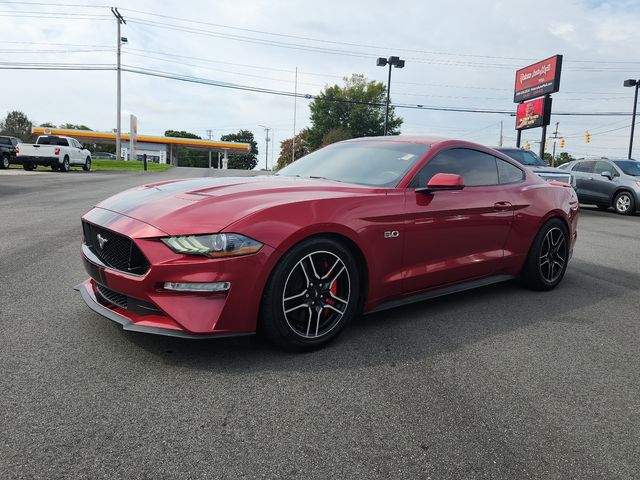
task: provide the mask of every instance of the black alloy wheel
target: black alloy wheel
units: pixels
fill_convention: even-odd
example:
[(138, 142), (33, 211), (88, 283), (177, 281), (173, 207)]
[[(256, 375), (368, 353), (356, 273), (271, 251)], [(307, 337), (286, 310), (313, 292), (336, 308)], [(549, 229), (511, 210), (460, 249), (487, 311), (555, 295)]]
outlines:
[(327, 238), (312, 238), (297, 245), (287, 252), (273, 271), (263, 297), (261, 327), (271, 340), (287, 350), (310, 350), (324, 345), (336, 336), (356, 314), (359, 297), (359, 272), (355, 261), (349, 250), (337, 241)]
[(552, 218), (538, 232), (530, 249), (522, 274), (522, 279), (525, 285), (536, 290), (549, 290), (555, 288), (564, 277), (569, 259), (569, 232), (563, 221), (557, 218)]

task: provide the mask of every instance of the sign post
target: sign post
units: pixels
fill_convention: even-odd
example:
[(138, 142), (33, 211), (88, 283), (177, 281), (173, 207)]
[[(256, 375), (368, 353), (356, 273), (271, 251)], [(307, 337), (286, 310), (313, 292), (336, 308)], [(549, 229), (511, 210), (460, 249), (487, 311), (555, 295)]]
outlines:
[(562, 61), (563, 55), (556, 55), (516, 71), (514, 91), (514, 103), (518, 103), (516, 118), (517, 139), (516, 146), (520, 148), (521, 136), (521, 131), (526, 129), (542, 127), (539, 155), (543, 159), (546, 139), (546, 127), (550, 124), (552, 99), (550, 94), (559, 91)]
[(129, 149), (130, 153), (129, 158), (131, 160), (137, 160), (136, 151), (137, 126), (137, 117), (131, 113), (130, 118), (130, 136)]

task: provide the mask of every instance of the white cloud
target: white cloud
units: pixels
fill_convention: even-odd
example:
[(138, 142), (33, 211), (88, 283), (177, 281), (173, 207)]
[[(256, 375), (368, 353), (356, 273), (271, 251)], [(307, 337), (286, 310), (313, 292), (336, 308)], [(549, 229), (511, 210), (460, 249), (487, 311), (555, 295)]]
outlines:
[[(631, 62), (636, 60), (634, 42), (623, 40), (637, 34), (640, 12), (627, 4), (538, 0), (535, 10), (527, 3), (507, 1), (481, 2), (474, 0), (420, 2), (416, 0), (350, 2), (327, 0), (320, 2), (212, 1), (201, 0), (186, 2), (131, 0), (120, 10), (128, 21), (122, 32), (130, 40), (122, 59), (124, 64), (270, 89), (294, 91), (294, 68), (300, 69), (298, 92), (316, 94), (325, 84), (341, 83), (341, 77), (356, 72), (386, 82), (386, 71), (375, 66), (375, 57), (398, 54), (406, 59), (406, 68), (393, 71), (392, 96), (395, 101), (419, 104), (514, 110), (511, 93), (515, 69), (559, 52), (565, 55), (561, 91), (554, 96), (554, 111), (629, 111), (632, 97), (622, 86), (622, 79), (635, 75), (637, 64), (579, 63), (575, 60)], [(203, 137), (209, 127), (216, 136), (242, 128), (253, 129), (262, 146), (264, 134), (257, 124), (273, 125), (277, 142), (293, 132), (293, 99), (123, 73), (123, 109), (138, 114), (141, 133), (161, 133), (167, 129), (190, 130)], [(96, 129), (111, 129), (115, 124), (115, 72), (38, 72), (2, 70), (0, 77), (0, 116), (6, 111), (19, 108), (38, 121), (84, 123)], [(12, 30), (0, 30), (1, 61), (24, 61), (88, 63), (114, 63), (116, 53), (5, 53), (11, 49), (56, 49), (52, 46), (5, 43), (19, 41), (113, 46), (115, 42), (115, 20), (66, 20), (51, 18), (11, 18)], [(510, 143), (516, 137), (511, 116), (399, 110), (405, 121), (404, 132), (465, 137), (487, 144), (497, 143), (500, 120)], [(581, 135), (586, 130), (597, 132), (620, 117), (555, 117), (563, 134)], [(220, 37), (232, 35), (360, 53), (349, 55), (335, 55), (264, 45)], [(203, 23), (186, 23), (170, 18), (144, 16), (133, 9), (209, 23), (282, 34), (325, 39), (326, 43), (229, 29)], [(623, 154), (626, 143), (624, 129), (607, 136), (592, 135), (591, 149), (599, 148)], [(66, 9), (41, 6), (22, 6), (16, 10), (111, 14), (108, 9)], [(192, 33), (140, 24), (140, 19), (189, 27)], [(298, 129), (308, 124), (308, 100), (298, 100)], [(585, 153), (578, 136), (566, 144), (577, 153)], [(524, 139), (536, 140), (540, 130), (525, 132)], [(195, 58), (165, 57), (163, 53)], [(571, 21), (550, 21), (550, 11), (553, 17)], [(362, 58), (362, 51), (374, 58)], [(371, 45), (366, 48), (348, 44)]]

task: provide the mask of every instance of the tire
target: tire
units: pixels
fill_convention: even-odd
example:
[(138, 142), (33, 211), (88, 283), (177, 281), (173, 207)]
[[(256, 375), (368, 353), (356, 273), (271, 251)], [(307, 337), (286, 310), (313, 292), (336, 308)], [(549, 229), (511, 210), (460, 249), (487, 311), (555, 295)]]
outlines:
[(542, 291), (550, 290), (556, 287), (564, 277), (569, 259), (569, 232), (564, 222), (557, 218), (553, 218), (544, 224), (536, 236), (530, 249), (521, 277), (522, 282), (531, 289)]
[(609, 205), (605, 205), (599, 204), (601, 205), (597, 205), (597, 208), (601, 210), (607, 211), (610, 207)]
[(65, 156), (62, 164), (59, 164), (59, 170), (62, 172), (67, 172), (70, 170), (70, 166), (69, 157), (67, 156)]
[(51, 168), (52, 170), (57, 172), (58, 170), (59, 172), (59, 165), (57, 164), (51, 164)]
[(90, 171), (91, 169), (91, 158), (89, 157), (87, 157), (85, 161), (85, 163), (82, 168), (83, 168), (84, 171)]
[(622, 191), (615, 196), (614, 203), (614, 208), (617, 213), (623, 215), (632, 215), (635, 211), (635, 200), (633, 194), (627, 191)]
[(23, 165), (23, 169), (27, 171), (31, 171), (34, 170), (35, 166), (33, 163), (29, 162), (24, 162)]
[(8, 169), (10, 165), (10, 159), (9, 155), (5, 154), (4, 154), (0, 160), (0, 169)]
[(359, 302), (359, 272), (357, 264), (350, 252), (340, 243), (332, 239), (319, 237), (303, 241), (286, 253), (274, 269), (265, 289), (262, 300), (260, 330), (273, 342), (288, 351), (308, 351), (324, 346), (341, 332), (357, 313)]

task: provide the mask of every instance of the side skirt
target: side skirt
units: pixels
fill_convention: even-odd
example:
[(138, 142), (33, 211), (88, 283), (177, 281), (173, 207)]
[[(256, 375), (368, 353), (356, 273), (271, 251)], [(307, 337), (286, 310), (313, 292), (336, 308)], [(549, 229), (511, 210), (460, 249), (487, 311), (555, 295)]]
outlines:
[(369, 311), (364, 314), (370, 314), (410, 304), (448, 295), (507, 281), (517, 278), (516, 276), (508, 275), (496, 275), (449, 286), (415, 294), (411, 294), (402, 298), (389, 301), (381, 304)]

